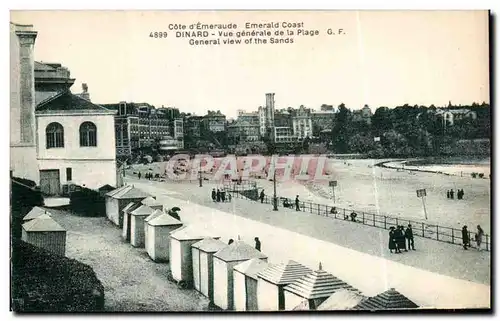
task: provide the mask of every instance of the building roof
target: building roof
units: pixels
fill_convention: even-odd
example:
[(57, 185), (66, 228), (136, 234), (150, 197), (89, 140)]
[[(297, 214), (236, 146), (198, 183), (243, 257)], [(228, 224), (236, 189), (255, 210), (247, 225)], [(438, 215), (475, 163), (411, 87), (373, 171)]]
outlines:
[(36, 113), (48, 113), (58, 111), (84, 112), (89, 113), (104, 113), (112, 115), (117, 113), (104, 107), (93, 103), (85, 99), (73, 94), (69, 90), (65, 90), (39, 103), (36, 107)]
[(257, 258), (262, 259), (267, 258), (267, 256), (246, 243), (240, 241), (236, 241), (219, 251), (214, 254), (214, 256), (226, 262), (241, 261), (248, 260), (253, 258)]
[(136, 209), (130, 212), (131, 215), (138, 216), (147, 216), (151, 215), (154, 211), (154, 209), (150, 208), (151, 207), (145, 205), (141, 205)]
[(362, 301), (352, 309), (357, 310), (386, 310), (407, 309), (411, 309), (418, 308), (418, 305), (397, 291), (393, 288), (375, 296)]
[(98, 188), (99, 191), (103, 191), (108, 190), (110, 191), (115, 189), (116, 188), (108, 184), (106, 184)]
[(268, 268), (270, 264), (267, 262), (257, 258), (254, 258), (241, 263), (235, 266), (234, 269), (235, 270), (242, 273), (243, 274), (256, 280), (257, 280), (259, 272), (260, 272)]
[(147, 223), (152, 226), (169, 226), (182, 225), (183, 223), (166, 213), (154, 217), (150, 220)]
[(149, 196), (147, 197), (141, 201), (141, 204), (149, 206), (157, 206), (162, 205), (161, 203), (151, 196)]
[(147, 222), (163, 214), (165, 214), (166, 213), (162, 210), (155, 209), (149, 216), (144, 219), (145, 222)]
[(267, 268), (259, 273), (258, 276), (263, 279), (277, 285), (284, 285), (292, 283), (304, 276), (311, 273), (313, 270), (293, 260), (289, 260), (287, 263), (283, 263), (272, 265)]
[[(35, 60), (34, 66), (34, 70), (39, 71), (55, 71), (57, 70), (55, 66), (50, 64), (40, 62), (36, 61)], [(59, 67), (61, 67), (61, 64), (59, 64)]]
[(130, 185), (125, 185), (121, 187), (119, 187), (105, 194), (105, 196), (110, 196), (110, 197), (115, 195), (116, 194), (120, 191), (128, 187)]
[(117, 190), (115, 190), (108, 193), (105, 195), (117, 199), (136, 199), (145, 198), (149, 196), (151, 196), (150, 195), (137, 188), (136, 188), (132, 185), (127, 185)]
[(357, 290), (345, 282), (335, 277), (331, 274), (321, 269), (320, 269), (306, 275), (294, 282), (286, 286), (284, 289), (306, 299), (312, 299), (328, 297), (335, 292), (341, 289), (350, 289), (357, 292)]
[[(170, 233), (170, 236), (175, 239), (180, 241), (195, 240), (203, 240), (201, 239), (212, 237), (210, 233), (206, 231), (195, 228), (193, 226), (189, 225), (190, 226), (185, 226)], [(220, 238), (218, 237), (213, 237), (214, 238)]]
[(197, 248), (201, 251), (208, 253), (214, 253), (221, 250), (222, 249), (228, 245), (219, 239), (210, 238), (206, 238), (192, 245), (193, 248)]
[(49, 215), (43, 214), (37, 218), (29, 221), (25, 223), (22, 225), (23, 229), (29, 232), (35, 232), (62, 231), (66, 231), (64, 228), (59, 225), (56, 221), (52, 219)]
[(326, 300), (317, 307), (317, 310), (346, 310), (351, 309), (357, 305), (362, 301), (366, 299), (366, 297), (359, 293), (355, 291), (351, 291), (346, 289), (342, 289), (332, 294), (332, 295)]
[(50, 213), (48, 212), (44, 209), (37, 206), (36, 206), (32, 208), (23, 219), (24, 221), (29, 220), (31, 220), (37, 218), (42, 215), (46, 214), (46, 215), (50, 216)]
[(130, 203), (126, 205), (124, 209), (121, 211), (124, 213), (128, 213), (138, 208), (142, 204), (139, 202), (130, 202)]

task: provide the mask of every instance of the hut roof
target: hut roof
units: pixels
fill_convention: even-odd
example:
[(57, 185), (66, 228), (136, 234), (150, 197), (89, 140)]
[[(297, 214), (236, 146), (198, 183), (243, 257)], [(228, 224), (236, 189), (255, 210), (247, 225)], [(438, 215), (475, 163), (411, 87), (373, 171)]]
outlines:
[(200, 249), (198, 250), (208, 253), (214, 253), (221, 250), (222, 249), (228, 245), (219, 239), (210, 238), (206, 238), (192, 245), (193, 249), (194, 248)]
[(117, 191), (115, 190), (108, 193), (106, 195), (116, 199), (132, 199), (145, 198), (149, 196), (151, 196), (150, 195), (139, 189), (134, 187), (133, 185), (127, 185)]
[(151, 196), (149, 196), (147, 197), (141, 201), (141, 204), (149, 206), (156, 206), (163, 205), (160, 202)]
[(311, 273), (313, 270), (293, 260), (289, 260), (287, 263), (283, 263), (272, 265), (267, 268), (257, 275), (265, 280), (277, 285), (284, 285), (292, 283), (304, 276)]
[(42, 215), (46, 214), (50, 216), (50, 213), (48, 212), (44, 209), (37, 206), (35, 206), (28, 212), (26, 216), (24, 216), (23, 220), (29, 220), (34, 219)]
[(286, 286), (284, 289), (306, 299), (312, 299), (328, 297), (335, 292), (341, 289), (350, 289), (355, 291), (357, 290), (345, 282), (337, 278), (331, 274), (325, 271), (320, 269), (304, 276), (292, 283)]
[(305, 299), (307, 300), (302, 300), (294, 309), (293, 307), (293, 311), (303, 311), (310, 310), (309, 300)]
[(108, 184), (106, 184), (98, 188), (99, 191), (110, 191), (115, 190), (115, 187), (112, 186)]
[(342, 289), (332, 294), (327, 300), (326, 300), (318, 306), (317, 310), (345, 310), (353, 308), (357, 305), (362, 301), (367, 298), (361, 294), (357, 292), (344, 289)]
[(143, 220), (146, 222), (147, 222), (165, 213), (165, 212), (161, 210), (155, 209), (156, 210), (153, 210), (152, 214), (151, 214), (147, 217)]
[[(185, 226), (181, 228), (171, 232), (170, 235), (173, 238), (177, 240), (183, 241), (184, 240), (202, 240), (202, 239), (211, 237), (209, 232), (204, 231), (199, 229), (197, 229), (191, 226)], [(221, 238), (219, 237), (213, 237), (216, 238)]]
[(138, 208), (141, 204), (140, 202), (130, 202), (121, 212), (128, 213)]
[[(158, 211), (163, 213), (159, 215), (154, 217), (147, 222), (149, 225), (154, 226), (165, 226), (180, 225), (184, 224), (182, 222), (174, 218), (168, 214), (158, 210)], [(150, 216), (150, 217), (154, 215), (154, 213)]]
[(47, 214), (43, 214), (37, 218), (29, 221), (23, 224), (22, 226), (24, 230), (31, 232), (37, 232), (58, 231), (67, 231), (62, 227), (54, 220), (48, 215)]
[(226, 262), (238, 261), (242, 261), (247, 260), (254, 258), (258, 258), (262, 259), (267, 258), (267, 256), (246, 243), (239, 241), (237, 241), (222, 249), (214, 254), (214, 256)]
[(125, 185), (121, 187), (120, 187), (108, 192), (108, 193), (105, 194), (105, 196), (110, 196), (110, 197), (114, 196), (114, 195), (128, 187), (130, 185)]
[(418, 308), (418, 305), (397, 291), (393, 288), (375, 296), (362, 301), (352, 309), (357, 310), (384, 310), (407, 309), (411, 309)]
[(154, 211), (154, 209), (153, 209), (148, 206), (144, 205), (140, 205), (139, 207), (129, 213), (132, 215), (137, 216), (147, 216), (151, 215)]
[(255, 259), (248, 260), (239, 264), (234, 267), (234, 270), (236, 270), (242, 273), (247, 276), (257, 280), (257, 277), (258, 273), (265, 269), (269, 267), (269, 263), (264, 261), (260, 259), (254, 258)]

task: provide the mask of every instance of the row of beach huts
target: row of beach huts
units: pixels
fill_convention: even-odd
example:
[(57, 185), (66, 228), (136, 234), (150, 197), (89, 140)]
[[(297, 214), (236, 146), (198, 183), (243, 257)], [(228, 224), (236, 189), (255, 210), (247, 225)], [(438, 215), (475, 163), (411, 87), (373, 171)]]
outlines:
[[(165, 276), (184, 288), (193, 288), (208, 298), (212, 304), (224, 310), (241, 311), (319, 310), (390, 310), (419, 308), (416, 304), (392, 288), (373, 297), (368, 297), (347, 283), (322, 269), (321, 262), (316, 271), (293, 260), (277, 264), (270, 264), (266, 255), (245, 242), (238, 240), (229, 245), (209, 231), (186, 225), (153, 197), (132, 185), (126, 185), (106, 193), (106, 212), (108, 219), (122, 229), (122, 238), (136, 248), (144, 248), (152, 260), (159, 263), (169, 262), (171, 274)], [(64, 256), (66, 231), (54, 221), (44, 209), (36, 207), (25, 218), (26, 222), (23, 226), (23, 240), (32, 244), (40, 246)]]

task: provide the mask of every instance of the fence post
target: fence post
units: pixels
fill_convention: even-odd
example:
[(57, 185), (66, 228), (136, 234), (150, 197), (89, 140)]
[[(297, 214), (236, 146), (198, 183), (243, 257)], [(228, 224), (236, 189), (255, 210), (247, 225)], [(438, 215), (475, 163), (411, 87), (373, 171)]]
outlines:
[(309, 203), (310, 207), (310, 211), (312, 214), (312, 203)]
[(399, 226), (399, 222), (397, 216), (396, 219), (396, 226)]
[(486, 233), (485, 237), (485, 241), (487, 242), (485, 242), (486, 250), (489, 251), (489, 243), (488, 236)]
[(365, 214), (366, 213), (362, 212), (362, 223), (365, 224)]
[(387, 229), (387, 223), (386, 220), (387, 218), (384, 214), (384, 229)]
[(322, 215), (320, 213), (320, 204), (317, 204), (317, 209), (318, 215)]
[(334, 214), (335, 219), (337, 219), (337, 212), (335, 209)]
[(424, 230), (424, 224), (422, 221), (422, 237), (425, 237)]
[(454, 244), (454, 228), (452, 228), (452, 244)]
[(373, 212), (372, 216), (373, 214), (373, 226), (376, 226), (375, 221), (375, 215)]
[(436, 225), (436, 235), (438, 242), (439, 240), (439, 227), (440, 226)]

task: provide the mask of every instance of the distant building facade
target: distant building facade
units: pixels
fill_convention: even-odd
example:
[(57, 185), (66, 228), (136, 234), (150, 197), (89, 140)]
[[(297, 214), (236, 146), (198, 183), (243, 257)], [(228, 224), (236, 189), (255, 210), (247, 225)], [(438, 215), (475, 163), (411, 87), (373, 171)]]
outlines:
[(299, 140), (303, 140), (307, 137), (311, 138), (313, 136), (312, 129), (313, 131), (312, 120), (310, 110), (301, 105), (298, 109), (294, 111), (292, 118), (293, 133), (295, 137)]
[(438, 117), (442, 118), (444, 126), (453, 126), (456, 121), (468, 118), (473, 120), (477, 119), (477, 113), (468, 109), (449, 109), (445, 108), (447, 109), (437, 109), (435, 113)]
[(214, 111), (210, 111), (210, 109), (204, 117), (203, 116), (202, 125), (204, 130), (215, 133), (216, 132), (221, 132), (226, 131), (226, 126), (227, 122), (226, 120), (226, 116), (219, 111), (220, 110)]
[(364, 122), (369, 125), (371, 124), (371, 118), (373, 115), (371, 110), (369, 106), (368, 105), (364, 105), (364, 107), (360, 110), (356, 110), (352, 112), (352, 121), (355, 122)]

